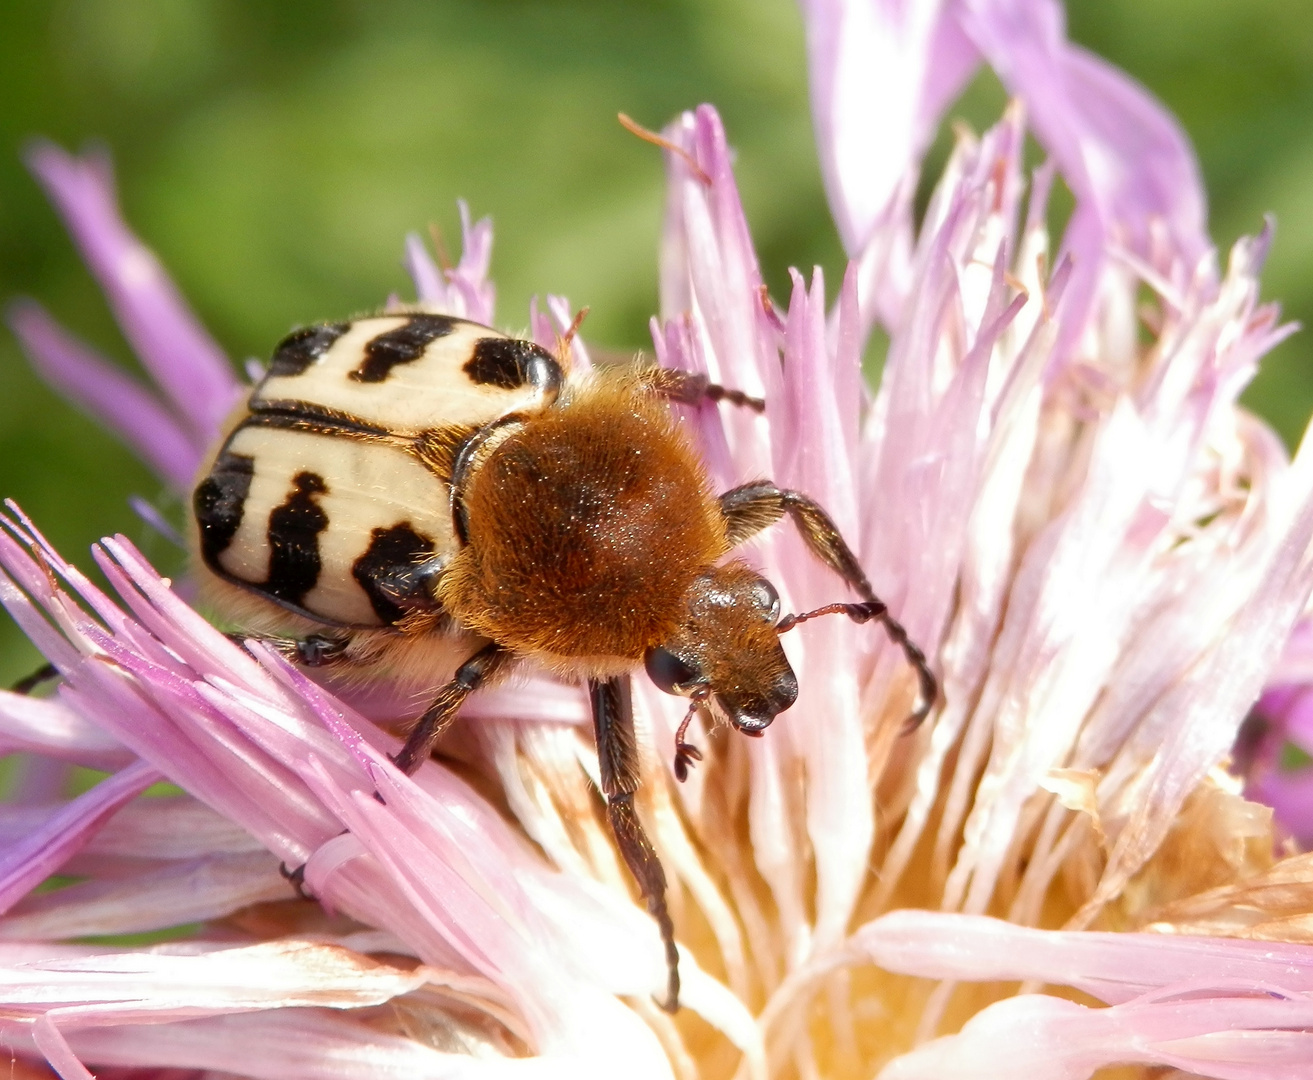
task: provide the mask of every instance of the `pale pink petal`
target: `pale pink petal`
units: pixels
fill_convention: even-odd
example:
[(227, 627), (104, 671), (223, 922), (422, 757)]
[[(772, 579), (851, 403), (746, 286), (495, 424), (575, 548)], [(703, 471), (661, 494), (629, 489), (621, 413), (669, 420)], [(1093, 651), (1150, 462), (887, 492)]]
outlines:
[[(1082, 211), (1097, 214), (1101, 244), (1114, 240), (1151, 260), (1151, 224), (1162, 222), (1169, 232), (1171, 249), (1188, 271), (1213, 248), (1206, 233), (1206, 208), (1202, 180), (1192, 148), (1176, 120), (1141, 86), (1124, 73), (1066, 40), (1063, 8), (1053, 0), (962, 0), (959, 6), (962, 27), (1009, 90), (1024, 101), (1037, 136), (1073, 190)], [(1106, 252), (1102, 247), (1075, 251), (1079, 260), (1098, 261)]]
[(1313, 618), (1305, 617), (1300, 620), (1287, 643), (1273, 671), (1272, 682), (1273, 686), (1306, 684), (1313, 684)]
[(31, 959), (5, 965), (0, 984), (0, 1001), (11, 1008), (35, 1012), (61, 1005), (86, 1005), (86, 1012), (117, 1013), (121, 1024), (156, 1012), (159, 1019), (207, 1012), (222, 1013), (254, 1008), (310, 1006), (352, 1008), (378, 1003), (421, 986), (430, 974), (421, 969), (405, 970), (369, 959), (334, 945), (289, 940), (238, 947), (199, 943), (157, 946), (147, 951), (117, 950), (79, 956), (58, 955), (48, 960)]
[(1167, 1064), (1208, 1076), (1261, 1080), (1274, 1076), (1313, 1076), (1313, 1036), (1281, 1029), (1307, 1027), (1313, 1017), (1313, 946), (1148, 934), (1038, 931), (989, 918), (899, 910), (862, 927), (849, 942), (848, 963), (861, 957), (894, 972), (955, 981), (1030, 981), (1075, 987), (1114, 1006), (1096, 1011), (1043, 995), (1026, 995), (992, 1005), (969, 1020), (959, 1035), (937, 1039), (895, 1060), (879, 1075), (887, 1079), (951, 1076), (965, 1078), (1022, 1077), (1086, 1078), (1096, 1068), (1117, 1063)]
[(109, 300), (125, 336), (186, 425), (198, 454), (212, 441), (241, 392), (226, 356), (203, 328), (155, 257), (131, 232), (120, 218), (108, 159), (96, 154), (76, 159), (51, 143), (37, 142), (27, 153), (27, 162), (50, 195)]
[(128, 766), (69, 803), (54, 814), (41, 826), (0, 853), (0, 911), (8, 910), (23, 896), (60, 868), (68, 858), (86, 844), (107, 819), (128, 801), (159, 779), (159, 774), (144, 761)]
[(57, 698), (44, 699), (0, 690), (0, 754), (26, 751), (37, 752), (93, 768), (118, 769), (129, 763), (133, 756), (111, 737)]
[[(196, 1067), (207, 1070), (205, 1077), (232, 1074), (266, 1080), (341, 1080), (360, 1077), (404, 1077), (416, 1080), (607, 1080), (605, 1071), (568, 1058), (512, 1058), (505, 1043), (465, 1040), (455, 1031), (452, 1041), (462, 1052), (441, 1051), (410, 1038), (385, 1033), (368, 1023), (320, 1009), (286, 1009), (182, 1021), (152, 1026), (86, 1028), (70, 1033), (68, 1042), (84, 1061), (132, 1066), (131, 1080), (138, 1080), (140, 1066)], [(114, 1073), (97, 1068), (97, 1074), (116, 1080)]]
[(457, 200), (462, 226), (462, 256), (456, 267), (451, 273), (451, 285), (463, 294), (468, 317), (475, 321), (492, 325), (495, 313), (495, 287), (489, 276), (493, 236), (492, 218), (485, 217), (473, 222), (468, 205), (464, 200)]
[(878, 1080), (939, 1080), (947, 1075), (964, 1080), (1010, 1080), (1021, 1075), (1030, 1080), (1084, 1080), (1101, 1067), (1119, 1064), (1167, 1065), (1220, 1080), (1270, 1080), (1273, 1076), (1303, 1080), (1313, 1076), (1313, 997), (1136, 1001), (1103, 1009), (1089, 1009), (1072, 1002), (1043, 995), (1025, 995), (996, 1002), (970, 1019), (959, 1034), (934, 1040), (893, 1061), (878, 1074)]
[(422, 304), (439, 305), (447, 298), (440, 271), (428, 252), (423, 241), (417, 233), (408, 233), (405, 240), (405, 255), (404, 264), (415, 286), (417, 300)]
[[(154, 796), (136, 799), (117, 811), (65, 865), (70, 874), (123, 876), (164, 862), (264, 852), (264, 847), (246, 831), (188, 796)], [(65, 803), (52, 804), (0, 805), (0, 843), (10, 845), (44, 825)]]
[(1128, 249), (1175, 280), (1189, 277), (1209, 250), (1202, 182), (1190, 144), (1171, 115), (1132, 79), (1066, 40), (1063, 12), (1056, 0), (946, 0), (899, 4), (889, 0), (807, 0), (803, 6), (808, 39), (813, 111), (821, 161), (832, 208), (848, 253), (867, 262), (863, 297), (891, 328), (898, 307), (910, 297), (903, 262), (910, 221), (910, 203), (922, 154), (936, 130), (942, 113), (983, 57), (1026, 107), (1040, 142), (1053, 157), (1076, 196), (1076, 207), (1064, 243), (1075, 254), (1073, 283), (1059, 354), (1066, 356), (1093, 300), (1100, 267), (1113, 245)]
[[(221, 918), (258, 903), (286, 900), (289, 890), (276, 860), (264, 850), (254, 854), (216, 855), (173, 863), (130, 875), (86, 880), (55, 890), (26, 897), (0, 918), (0, 938), (36, 941), (152, 932)], [(87, 860), (71, 859), (64, 868), (67, 872), (91, 873), (106, 866)]]
[(468, 205), (462, 200), (458, 203), (462, 225), (462, 255), (456, 267), (440, 269), (430, 256), (423, 242), (417, 234), (409, 234), (406, 239), (404, 264), (415, 285), (418, 301), (430, 310), (463, 318), (492, 326), (495, 314), (495, 287), (488, 278), (492, 241), (492, 222), (486, 217), (472, 224)]
[(118, 435), (142, 460), (177, 490), (186, 490), (193, 480), (205, 448), (195, 433), (188, 431), (151, 392), (59, 326), (39, 304), (31, 301), (18, 301), (7, 310), (8, 321), (34, 367), (48, 383)]
[[(714, 107), (706, 105), (684, 115), (662, 133), (685, 154), (666, 154), (670, 184), (663, 238), (661, 307), (666, 318), (691, 313), (712, 381), (766, 398), (769, 409), (779, 384), (775, 333), (769, 332), (760, 296), (762, 281), (754, 249), (733, 176), (732, 162), (722, 122)], [(737, 446), (747, 437), (740, 410), (723, 415), (736, 454), (760, 462), (770, 459), (765, 441)]]
[(986, 917), (902, 909), (882, 916), (856, 931), (846, 948), (849, 963), (858, 956), (893, 972), (949, 981), (1029, 981), (1074, 987), (1110, 1004), (1123, 1003), (1176, 984), (1215, 992), (1280, 992), (1288, 995), (1313, 994), (1313, 946), (1267, 941), (1252, 941), (1152, 933), (1111, 933), (1037, 930)]
[(865, 250), (878, 220), (885, 214), (906, 174), (916, 171), (920, 158), (934, 136), (943, 109), (956, 97), (979, 62), (978, 49), (964, 36), (954, 17), (956, 5), (950, 2), (899, 3), (894, 0), (802, 0), (808, 50), (812, 111), (824, 181), (842, 242), (852, 258)]

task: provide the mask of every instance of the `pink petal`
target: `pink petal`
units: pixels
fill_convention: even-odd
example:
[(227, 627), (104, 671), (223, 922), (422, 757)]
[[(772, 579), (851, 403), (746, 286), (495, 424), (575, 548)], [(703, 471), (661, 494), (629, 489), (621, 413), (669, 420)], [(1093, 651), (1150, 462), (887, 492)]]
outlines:
[(1154, 1001), (1139, 1000), (1103, 1009), (1090, 1009), (1063, 999), (1031, 994), (998, 1001), (971, 1018), (959, 1034), (934, 1040), (894, 1060), (877, 1075), (880, 1080), (935, 1080), (949, 1075), (964, 1080), (1084, 1080), (1102, 1066), (1121, 1064), (1163, 1065), (1223, 1080), (1308, 1080), (1313, 1070), (1313, 998), (1249, 998)]
[(57, 698), (45, 699), (0, 690), (0, 752), (5, 754), (22, 751), (37, 752), (93, 768), (114, 769), (122, 768), (132, 760), (132, 755), (105, 733)]
[(823, 177), (840, 236), (850, 257), (856, 257), (866, 248), (878, 220), (885, 214), (905, 176), (914, 169), (935, 134), (941, 111), (957, 96), (979, 62), (979, 51), (962, 33), (953, 15), (955, 5), (946, 3), (904, 3), (893, 0), (804, 0), (812, 107)]
[(60, 327), (37, 302), (20, 300), (9, 307), (7, 314), (11, 328), (22, 343), (32, 365), (48, 383), (118, 435), (141, 459), (178, 491), (190, 488), (205, 448), (194, 432), (189, 432), (151, 392)]
[(72, 157), (50, 142), (38, 142), (27, 152), (27, 162), (52, 198), (110, 301), (123, 332), (178, 414), (185, 418), (197, 454), (215, 440), (221, 424), (242, 392), (225, 355), (198, 321), (154, 255), (130, 231), (119, 216), (109, 163), (103, 156)]
[(988, 917), (902, 909), (880, 917), (856, 931), (847, 949), (892, 972), (955, 981), (1029, 981), (1074, 987), (1112, 1005), (1178, 985), (1222, 993), (1254, 993), (1313, 994), (1313, 946), (1284, 943), (1146, 933), (1036, 930)]
[[(289, 887), (272, 855), (263, 850), (253, 854), (219, 855), (172, 863), (133, 875), (86, 880), (52, 891), (28, 896), (0, 918), (0, 938), (38, 941), (151, 932), (223, 918), (254, 904), (288, 899)], [(98, 867), (95, 863), (70, 861), (68, 871), (94, 872)]]
[(412, 233), (406, 237), (405, 264), (415, 285), (418, 300), (431, 310), (464, 318), (491, 326), (495, 315), (495, 287), (487, 278), (491, 257), (492, 221), (485, 217), (472, 225), (468, 205), (462, 200), (458, 203), (462, 225), (462, 255), (458, 265), (449, 269), (440, 269), (433, 261), (419, 236)]
[(1297, 839), (1305, 850), (1313, 839), (1313, 768), (1306, 767), (1290, 770), (1272, 768), (1246, 781), (1245, 796), (1271, 807), (1283, 830)]
[[(963, 29), (1009, 89), (1023, 100), (1041, 143), (1052, 156), (1080, 203), (1097, 214), (1104, 244), (1113, 239), (1153, 263), (1150, 226), (1156, 221), (1166, 224), (1173, 250), (1190, 270), (1212, 247), (1207, 235), (1204, 188), (1193, 151), (1178, 123), (1158, 101), (1128, 75), (1066, 40), (1062, 6), (1053, 0), (963, 0), (960, 7)], [(1106, 253), (1103, 246), (1077, 252), (1078, 259), (1097, 261)]]
[(405, 266), (415, 286), (418, 301), (425, 304), (440, 304), (445, 297), (445, 290), (438, 267), (430, 256), (419, 234), (409, 233), (405, 240)]
[(145, 762), (137, 762), (98, 784), (89, 791), (70, 802), (22, 840), (0, 853), (0, 911), (8, 910), (19, 899), (60, 868), (66, 860), (86, 843), (120, 807), (159, 779), (159, 774)]
[[(194, 1067), (205, 1070), (204, 1077), (233, 1074), (267, 1080), (338, 1080), (360, 1077), (405, 1077), (411, 1080), (586, 1080), (606, 1074), (584, 1071), (582, 1062), (561, 1058), (527, 1058), (440, 1051), (413, 1039), (387, 1033), (363, 1020), (321, 1009), (281, 1009), (146, 1026), (86, 1028), (69, 1033), (68, 1042), (86, 1061), (134, 1068), (123, 1080), (153, 1080), (142, 1066)], [(96, 1075), (118, 1080), (113, 1072), (98, 1068)], [(180, 1080), (171, 1076), (159, 1080)]]

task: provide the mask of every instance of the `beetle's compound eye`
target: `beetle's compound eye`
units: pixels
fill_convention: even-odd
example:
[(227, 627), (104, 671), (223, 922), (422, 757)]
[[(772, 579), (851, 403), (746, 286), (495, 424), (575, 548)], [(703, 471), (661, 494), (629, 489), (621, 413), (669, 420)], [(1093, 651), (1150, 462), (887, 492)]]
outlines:
[(645, 657), (645, 668), (653, 683), (661, 690), (669, 694), (679, 694), (693, 684), (703, 681), (700, 673), (695, 669), (675, 655), (662, 647), (655, 647), (648, 650)]
[(781, 610), (781, 602), (778, 592), (772, 584), (764, 578), (758, 578), (753, 584), (751, 594), (754, 604), (763, 614), (764, 621), (772, 624), (778, 622)]

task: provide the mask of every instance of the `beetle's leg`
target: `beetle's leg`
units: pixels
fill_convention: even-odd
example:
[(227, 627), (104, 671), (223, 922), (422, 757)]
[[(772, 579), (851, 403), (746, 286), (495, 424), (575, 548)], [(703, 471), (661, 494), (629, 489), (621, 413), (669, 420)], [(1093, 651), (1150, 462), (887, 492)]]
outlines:
[(504, 666), (513, 654), (496, 643), (488, 643), (458, 668), (452, 680), (444, 686), (410, 732), (406, 742), (392, 761), (407, 775), (413, 774), (422, 762), (428, 758), (436, 742), (454, 720), (464, 700)]
[(651, 367), (642, 372), (642, 382), (651, 390), (674, 402), (689, 405), (698, 405), (706, 401), (715, 403), (726, 402), (758, 412), (764, 411), (765, 403), (763, 399), (748, 395), (741, 391), (712, 383), (707, 376), (673, 368)]
[(673, 924), (666, 905), (666, 878), (658, 857), (635, 812), (632, 798), (639, 785), (639, 759), (633, 723), (631, 685), (628, 675), (602, 680), (589, 680), (588, 685), (595, 727), (601, 786), (607, 805), (608, 819), (620, 852), (643, 897), (650, 913), (657, 922), (665, 948), (668, 973), (667, 998), (662, 1007), (671, 1013), (677, 1010), (680, 985), (677, 950), (674, 939)]
[(685, 740), (686, 733), (696, 713), (705, 707), (704, 703), (710, 692), (708, 688), (704, 687), (694, 692), (690, 705), (676, 732), (675, 741), (676, 751), (673, 768), (677, 780), (682, 783), (687, 779), (688, 774), (694, 763), (703, 760), (702, 752), (693, 744)]
[(231, 641), (244, 649), (248, 640), (255, 640), (266, 644), (286, 660), (305, 667), (326, 667), (346, 661), (347, 640), (326, 635), (313, 634), (302, 638), (267, 636), (234, 632), (224, 635)]
[[(867, 577), (833, 521), (820, 505), (800, 492), (779, 489), (772, 481), (755, 481), (726, 492), (719, 498), (730, 543), (736, 546), (789, 513), (810, 550), (856, 591), (866, 603), (859, 605), (832, 605), (815, 613), (843, 613), (860, 622), (878, 620), (892, 641), (901, 647), (918, 676), (919, 699), (909, 722), (913, 728), (925, 718), (938, 695), (938, 683), (922, 652), (910, 639), (903, 625), (889, 613), (885, 604), (876, 596)], [(781, 633), (804, 618), (789, 615), (779, 626)]]
[(280, 862), (279, 867), (280, 876), (289, 882), (297, 894), (299, 898), (312, 901), (317, 898), (305, 889), (304, 879), (306, 867), (305, 862), (295, 868), (289, 868), (285, 862)]
[(720, 501), (731, 545), (736, 546), (779, 520), (788, 512), (810, 550), (849, 584), (866, 600), (875, 600), (876, 596), (864, 572), (833, 521), (820, 505), (800, 492), (779, 489), (772, 481), (754, 481), (724, 493)]
[(47, 662), (35, 671), (14, 683), (10, 688), (11, 692), (24, 695), (29, 694), (40, 685), (59, 677), (59, 672), (56, 666), (52, 663)]
[(924, 720), (938, 695), (938, 684), (921, 649), (911, 641), (902, 625), (888, 613), (886, 605), (877, 598), (859, 603), (832, 603), (809, 612), (785, 616), (777, 626), (777, 632), (784, 633), (800, 623), (828, 614), (843, 614), (861, 625), (873, 619), (881, 622), (892, 641), (901, 646), (918, 675), (919, 695), (917, 704), (907, 721), (905, 731), (912, 731)]

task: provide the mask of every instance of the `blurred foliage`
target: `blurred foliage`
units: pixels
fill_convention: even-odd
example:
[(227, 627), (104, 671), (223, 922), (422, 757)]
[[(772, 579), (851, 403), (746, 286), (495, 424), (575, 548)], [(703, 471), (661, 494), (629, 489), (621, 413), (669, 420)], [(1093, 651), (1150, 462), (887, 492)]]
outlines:
[[(391, 292), (410, 293), (399, 263), (403, 235), (435, 223), (450, 243), (458, 236), (457, 197), (497, 222), (493, 267), (503, 325), (523, 326), (530, 295), (556, 291), (590, 307), (589, 338), (614, 347), (641, 347), (656, 300), (656, 252), (664, 182), (658, 153), (617, 126), (617, 110), (657, 128), (680, 110), (707, 100), (721, 108), (733, 144), (746, 208), (773, 293), (787, 296), (787, 267), (820, 265), (835, 284), (843, 261), (826, 212), (811, 136), (799, 14), (790, 0), (141, 0), (0, 0), (0, 296), (37, 295), (68, 327), (133, 368), (100, 295), (18, 155), (25, 140), (40, 133), (74, 149), (95, 138), (113, 148), (126, 216), (174, 273), (199, 315), (235, 360), (261, 355), (292, 325), (374, 308)], [(1212, 200), (1214, 234), (1223, 250), (1274, 210), (1280, 226), (1265, 282), (1293, 318), (1313, 319), (1313, 128), (1313, 23), (1299, 4), (1261, 0), (1072, 0), (1072, 36), (1138, 76), (1176, 112), (1198, 146)], [(161, 487), (125, 450), (30, 376), (10, 335), (0, 332), (0, 490), (19, 500), (58, 546), (76, 558), (99, 535), (121, 529), (171, 571), (182, 564), (125, 506), (130, 492), (163, 502)], [(1249, 397), (1291, 440), (1299, 435), (1313, 399), (1313, 348), (1302, 334), (1273, 354)], [(995, 81), (982, 76), (953, 112), (979, 129), (993, 121), (1004, 99)], [(0, 633), (0, 682), (34, 668), (37, 658), (6, 622)]]

